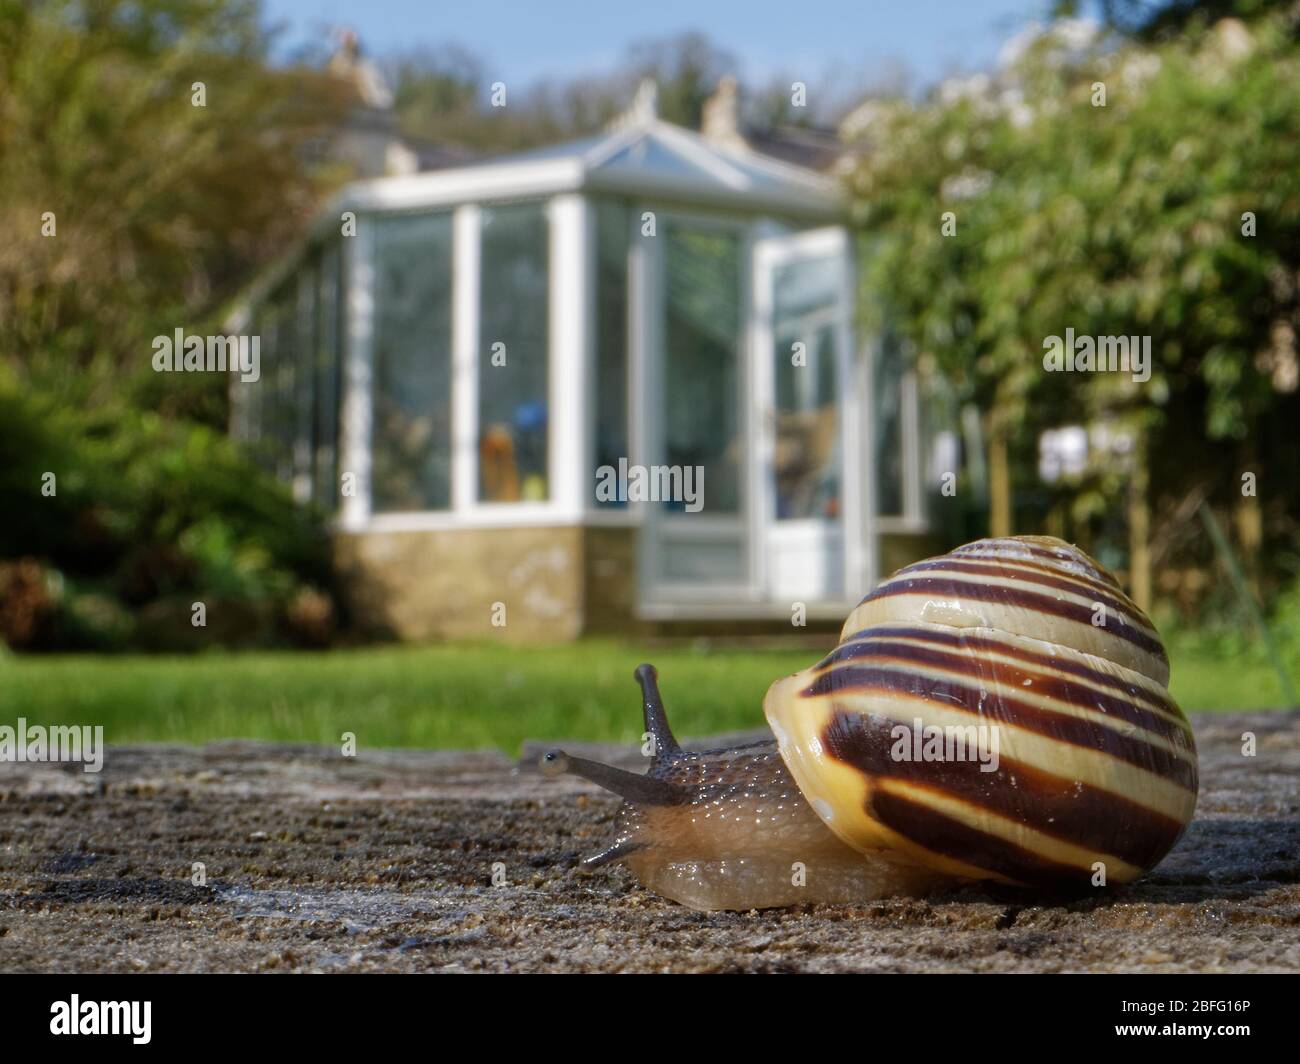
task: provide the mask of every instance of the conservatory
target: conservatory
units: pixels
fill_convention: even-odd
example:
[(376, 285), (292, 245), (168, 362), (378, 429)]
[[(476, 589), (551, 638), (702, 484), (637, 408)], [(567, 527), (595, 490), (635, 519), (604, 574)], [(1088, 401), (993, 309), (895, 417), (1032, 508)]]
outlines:
[(895, 347), (854, 333), (854, 253), (838, 185), (826, 176), (666, 123), (644, 109), (599, 137), (493, 161), (354, 183), (319, 218), (309, 239), (256, 282), (229, 325), (261, 337), (262, 375), (256, 384), (232, 383), (232, 431), (293, 487), (296, 497), (333, 515), (336, 554), (351, 609), (363, 622), (410, 639), (507, 634), (525, 639), (674, 624), (790, 623), (799, 616), (837, 622), (882, 573), (926, 550), (930, 445), (914, 373)]

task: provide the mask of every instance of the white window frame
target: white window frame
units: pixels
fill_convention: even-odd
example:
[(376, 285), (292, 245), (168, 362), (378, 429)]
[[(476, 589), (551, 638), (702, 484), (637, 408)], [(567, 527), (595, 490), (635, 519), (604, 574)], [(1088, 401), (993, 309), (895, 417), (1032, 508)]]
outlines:
[(479, 499), (478, 454), (482, 209), (494, 203), (463, 203), (452, 211), (451, 507), (447, 509), (373, 513), (371, 487), (373, 414), (374, 248), (372, 214), (360, 217), (356, 237), (346, 241), (347, 308), (344, 383), (340, 435), (343, 471), (356, 473), (357, 492), (343, 499), (337, 526), (348, 532), (391, 532), (575, 524), (583, 521), (583, 455), (590, 453), (591, 424), (586, 402), (591, 374), (594, 271), (590, 259), (592, 209), (584, 194), (568, 193), (513, 202), (535, 202), (545, 210), (548, 228), (547, 500), (491, 503)]
[(318, 340), (315, 334), (318, 315), (320, 257), (317, 253), (304, 258), (299, 266), (294, 308), (296, 344), (294, 367), (294, 405), (295, 415), (291, 491), (295, 502), (303, 506), (312, 500), (314, 491), (315, 435)]

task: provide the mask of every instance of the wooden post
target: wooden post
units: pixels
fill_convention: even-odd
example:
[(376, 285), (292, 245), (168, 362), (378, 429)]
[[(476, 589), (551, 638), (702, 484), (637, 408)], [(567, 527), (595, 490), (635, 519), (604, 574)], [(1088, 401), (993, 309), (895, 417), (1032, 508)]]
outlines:
[(1131, 596), (1135, 604), (1146, 613), (1150, 611), (1152, 593), (1149, 537), (1150, 533), (1150, 517), (1148, 497), (1149, 475), (1144, 437), (1139, 436), (1135, 449), (1128, 504), (1130, 549), (1130, 570), (1129, 579)]
[(1251, 441), (1247, 441), (1241, 448), (1241, 474), (1252, 473), (1252, 482), (1248, 491), (1244, 475), (1236, 483), (1236, 500), (1233, 510), (1234, 525), (1240, 553), (1240, 561), (1249, 588), (1256, 597), (1262, 599), (1263, 595), (1260, 578), (1260, 559), (1263, 543), (1263, 526), (1262, 513), (1257, 494), (1257, 485), (1253, 481), (1259, 471)]
[(989, 442), (989, 473), (990, 535), (994, 537), (1003, 537), (1012, 535), (1012, 502), (1007, 439), (1003, 430), (995, 424), (991, 428)]
[(1067, 540), (1066, 521), (1066, 505), (1063, 501), (1057, 503), (1050, 508), (1045, 520), (1047, 535), (1063, 540)]

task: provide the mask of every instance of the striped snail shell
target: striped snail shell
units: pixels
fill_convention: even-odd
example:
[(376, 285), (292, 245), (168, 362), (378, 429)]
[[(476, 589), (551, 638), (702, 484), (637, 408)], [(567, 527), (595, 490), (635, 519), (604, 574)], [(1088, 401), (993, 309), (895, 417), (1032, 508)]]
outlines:
[(589, 867), (620, 859), (652, 890), (699, 909), (761, 908), (811, 901), (850, 902), (983, 880), (1027, 888), (1084, 889), (1132, 880), (1156, 865), (1177, 841), (1192, 817), (1197, 795), (1197, 759), (1189, 725), (1167, 692), (1168, 660), (1155, 629), (1107, 571), (1076, 547), (1044, 536), (984, 539), (902, 569), (876, 588), (849, 614), (836, 648), (819, 663), (771, 685), (763, 707), (776, 741), (696, 754), (681, 750), (668, 728), (652, 667), (640, 667), (647, 730), (656, 740), (657, 754), (644, 777), (553, 751), (543, 759), (548, 771), (574, 771), (624, 796), (614, 844), (588, 861)]

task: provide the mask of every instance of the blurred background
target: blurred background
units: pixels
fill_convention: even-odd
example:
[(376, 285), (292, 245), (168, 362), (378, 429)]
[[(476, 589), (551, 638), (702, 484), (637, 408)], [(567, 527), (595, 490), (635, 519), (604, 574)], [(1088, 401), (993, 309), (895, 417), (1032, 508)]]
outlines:
[[(108, 742), (255, 738), (514, 748), (525, 738), (640, 736), (632, 667), (652, 659), (683, 733), (758, 727), (766, 685), (828, 649), (853, 602), (896, 567), (987, 534), (1052, 534), (1079, 544), (1112, 569), (1169, 643), (1173, 694), (1189, 711), (1294, 706), (1300, 651), (1300, 4), (1267, 0), (935, 3), (663, 4), (631, 14), (595, 1), (453, 14), (398, 0), (0, 0), (0, 575), (0, 719), (105, 725)], [(1150, 339), (1150, 375), (1044, 371), (1044, 339), (1067, 334)], [(701, 507), (599, 494), (601, 471), (621, 464), (703, 470)], [(160, 371), (155, 353), (176, 336), (258, 338), (257, 380), (218, 370)]]

